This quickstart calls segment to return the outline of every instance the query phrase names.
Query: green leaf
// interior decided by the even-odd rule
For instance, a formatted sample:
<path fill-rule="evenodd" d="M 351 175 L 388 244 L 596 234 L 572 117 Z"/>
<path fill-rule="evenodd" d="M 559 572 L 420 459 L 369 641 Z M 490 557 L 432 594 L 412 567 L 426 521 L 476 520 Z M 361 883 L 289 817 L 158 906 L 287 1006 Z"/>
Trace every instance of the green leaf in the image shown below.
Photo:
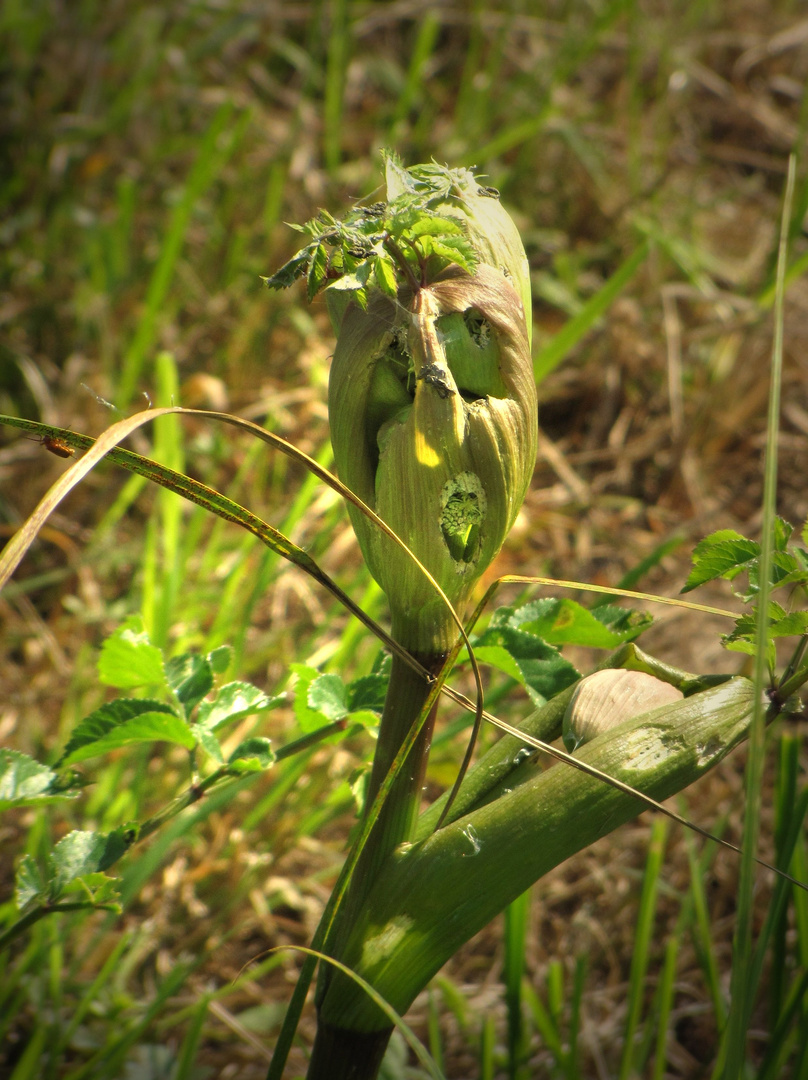
<path fill-rule="evenodd" d="M 121 625 L 103 644 L 98 664 L 99 677 L 102 682 L 120 689 L 129 689 L 142 686 L 154 686 L 167 687 L 161 650 L 150 643 L 141 616 L 133 616 Z"/>
<path fill-rule="evenodd" d="M 452 236 L 464 236 L 466 232 L 460 219 L 450 215 L 442 215 L 418 213 L 413 213 L 413 223 L 406 228 L 406 234 L 413 239 L 425 236 L 442 239 Z"/>
<path fill-rule="evenodd" d="M 212 650 L 208 655 L 208 661 L 214 674 L 223 674 L 228 668 L 230 664 L 232 653 L 232 649 L 225 645 Z"/>
<path fill-rule="evenodd" d="M 103 873 L 98 872 L 80 875 L 65 885 L 62 892 L 62 896 L 68 896 L 75 892 L 86 899 L 88 906 L 101 907 L 119 914 L 122 909 L 120 904 L 121 890 L 121 879 L 110 877 Z"/>
<path fill-rule="evenodd" d="M 356 679 L 347 685 L 347 706 L 350 713 L 362 710 L 369 710 L 380 714 L 383 709 L 389 678 L 388 674 L 373 674 Z"/>
<path fill-rule="evenodd" d="M 67 884 L 76 879 L 85 875 L 102 872 L 119 859 L 137 838 L 137 826 L 127 825 L 106 834 L 80 830 L 71 832 L 55 845 L 48 858 L 52 874 L 52 899 L 57 899 Z"/>
<path fill-rule="evenodd" d="M 14 805 L 19 806 L 60 798 L 65 798 L 78 794 L 78 790 L 72 792 L 67 790 L 55 795 L 52 787 L 57 780 L 57 772 L 21 752 L 9 749 L 0 749 L 0 810 Z"/>
<path fill-rule="evenodd" d="M 342 719 L 348 715 L 349 709 L 345 685 L 340 677 L 335 674 L 324 674 L 315 679 L 309 686 L 307 696 L 307 703 L 309 707 L 319 712 L 330 722 Z"/>
<path fill-rule="evenodd" d="M 397 282 L 394 263 L 391 257 L 385 254 L 379 256 L 376 261 L 374 267 L 374 278 L 381 292 L 394 298 L 397 294 Z"/>
<path fill-rule="evenodd" d="M 268 769 L 275 760 L 275 755 L 271 748 L 270 739 L 254 737 L 243 741 L 234 751 L 228 760 L 228 766 L 231 771 L 242 773 L 262 771 Z"/>
<path fill-rule="evenodd" d="M 165 674 L 169 686 L 183 707 L 187 718 L 196 706 L 213 687 L 213 671 L 207 658 L 196 654 L 184 654 L 168 661 L 165 665 Z"/>
<path fill-rule="evenodd" d="M 216 763 L 220 765 L 224 763 L 224 758 L 220 743 L 217 737 L 212 731 L 198 725 L 196 725 L 194 730 L 197 735 L 199 744 L 204 750 Z"/>
<path fill-rule="evenodd" d="M 241 719 L 248 715 L 274 708 L 286 701 L 286 695 L 282 694 L 270 698 L 259 689 L 250 683 L 236 681 L 222 686 L 213 701 L 201 703 L 197 715 L 197 723 L 210 731 L 214 731 L 224 724 Z"/>
<path fill-rule="evenodd" d="M 579 679 L 580 674 L 575 667 L 562 657 L 558 650 L 541 639 L 512 625 L 492 619 L 492 623 L 479 637 L 474 644 L 475 651 L 492 646 L 501 646 L 509 655 L 518 668 L 519 674 L 513 676 L 524 686 L 535 704 L 541 704 Z M 504 662 L 500 656 L 496 665 L 501 667 Z"/>
<path fill-rule="evenodd" d="M 194 734 L 186 721 L 163 703 L 145 699 L 119 699 L 100 708 L 81 721 L 72 734 L 59 761 L 61 767 L 120 747 L 146 741 L 167 741 L 192 749 L 196 743 Z"/>
<path fill-rule="evenodd" d="M 291 664 L 290 669 L 297 677 L 294 692 L 294 708 L 295 716 L 302 731 L 308 733 L 315 731 L 326 724 L 343 718 L 349 713 L 345 687 L 338 675 L 324 675 L 316 669 L 303 664 Z"/>
<path fill-rule="evenodd" d="M 297 279 L 307 273 L 312 250 L 319 245 L 313 244 L 304 248 L 272 275 L 261 279 L 268 288 L 278 290 L 290 287 Z"/>
<path fill-rule="evenodd" d="M 591 611 L 571 599 L 549 598 L 532 602 L 520 608 L 510 620 L 510 625 L 541 638 L 547 643 L 557 645 L 569 644 L 597 648 L 614 648 L 643 629 L 646 622 L 635 632 L 631 625 L 626 631 L 617 631 L 606 624 L 607 619 L 613 618 L 614 609 L 603 611 L 604 619 L 600 618 L 597 610 Z"/>
<path fill-rule="evenodd" d="M 307 291 L 308 301 L 312 300 L 325 283 L 328 267 L 328 254 L 324 243 L 318 243 L 315 247 L 310 259 L 307 276 Z"/>
<path fill-rule="evenodd" d="M 35 901 L 45 902 L 48 897 L 48 879 L 44 876 L 40 867 L 31 855 L 24 855 L 18 866 L 15 879 L 15 899 L 18 909 L 22 910 L 29 904 Z"/>
<path fill-rule="evenodd" d="M 733 530 L 727 529 L 715 532 L 696 545 L 692 555 L 693 568 L 681 592 L 687 592 L 706 582 L 722 577 L 731 579 L 760 557 L 760 544 L 745 538 Z"/>
<path fill-rule="evenodd" d="M 789 540 L 793 531 L 793 527 L 790 523 L 779 517 L 775 517 L 774 522 L 774 547 L 775 551 L 785 551 Z"/>

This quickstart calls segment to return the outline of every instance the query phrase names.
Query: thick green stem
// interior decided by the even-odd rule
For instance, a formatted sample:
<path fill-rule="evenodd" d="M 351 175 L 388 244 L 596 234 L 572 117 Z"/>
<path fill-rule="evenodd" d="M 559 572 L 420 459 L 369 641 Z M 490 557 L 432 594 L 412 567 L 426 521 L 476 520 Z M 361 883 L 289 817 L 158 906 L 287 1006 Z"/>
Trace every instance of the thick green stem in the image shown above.
<path fill-rule="evenodd" d="M 381 868 L 398 845 L 411 839 L 421 806 L 421 796 L 437 709 L 436 700 L 404 765 L 396 777 L 363 850 L 327 945 L 329 954 L 338 958 Z M 332 969 L 326 965 L 321 971 L 318 993 L 318 1029 L 308 1073 L 309 1080 L 372 1080 L 379 1068 L 392 1029 L 384 1029 L 368 1036 L 330 1025 L 328 1021 L 329 1000 L 328 989 L 333 977 Z M 422 712 L 431 688 L 426 679 L 394 655 L 366 803 L 368 808 L 372 805 L 405 739 Z M 446 656 L 446 651 L 413 654 L 430 673 L 438 675 Z M 406 645 L 410 636 L 406 626 L 394 625 L 393 634 Z M 443 631 L 436 631 L 434 641 L 443 645 Z"/>

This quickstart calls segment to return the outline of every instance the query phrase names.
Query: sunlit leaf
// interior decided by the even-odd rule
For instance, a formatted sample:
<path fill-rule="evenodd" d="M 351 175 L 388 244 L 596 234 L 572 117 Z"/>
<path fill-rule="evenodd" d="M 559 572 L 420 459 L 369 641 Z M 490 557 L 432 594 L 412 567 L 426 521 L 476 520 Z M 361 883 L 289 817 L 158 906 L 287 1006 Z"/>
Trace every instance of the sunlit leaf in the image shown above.
<path fill-rule="evenodd" d="M 706 582 L 722 577 L 732 579 L 760 557 L 760 544 L 745 538 L 733 530 L 726 529 L 715 532 L 696 545 L 692 554 L 693 568 L 681 592 L 687 592 Z"/>
<path fill-rule="evenodd" d="M 212 731 L 227 723 L 239 720 L 248 715 L 274 708 L 286 701 L 286 695 L 281 694 L 270 698 L 251 683 L 236 681 L 224 685 L 219 689 L 214 700 L 203 702 L 198 708 L 196 723 Z"/>
<path fill-rule="evenodd" d="M 275 759 L 274 753 L 271 749 L 270 740 L 265 738 L 255 737 L 242 741 L 228 760 L 228 765 L 231 770 L 244 773 L 262 771 L 270 767 Z"/>
<path fill-rule="evenodd" d="M 181 745 L 190 750 L 196 743 L 196 739 L 186 720 L 172 711 L 170 707 L 160 702 L 143 699 L 119 699 L 101 707 L 79 723 L 72 733 L 58 764 L 62 766 L 86 759 L 120 747 L 148 741 L 165 741 Z"/>
<path fill-rule="evenodd" d="M 183 707 L 187 718 L 199 702 L 209 693 L 213 686 L 213 672 L 207 658 L 196 654 L 184 654 L 165 662 L 166 678 L 169 686 Z"/>
<path fill-rule="evenodd" d="M 103 683 L 122 689 L 129 689 L 142 686 L 167 686 L 161 650 L 150 643 L 141 616 L 134 616 L 127 620 L 103 643 L 98 663 L 99 678 Z"/>
<path fill-rule="evenodd" d="M 18 909 L 22 910 L 29 904 L 35 901 L 45 901 L 47 897 L 49 884 L 36 860 L 30 855 L 24 855 L 18 864 L 15 880 L 15 899 Z"/>

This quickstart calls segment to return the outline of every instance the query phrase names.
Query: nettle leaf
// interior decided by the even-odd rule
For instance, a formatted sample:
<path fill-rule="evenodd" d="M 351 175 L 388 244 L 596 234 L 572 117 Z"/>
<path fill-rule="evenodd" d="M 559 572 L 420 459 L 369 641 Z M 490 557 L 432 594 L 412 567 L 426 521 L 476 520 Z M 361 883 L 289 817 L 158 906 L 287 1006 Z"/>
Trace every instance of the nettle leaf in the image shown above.
<path fill-rule="evenodd" d="M 548 643 L 556 645 L 571 644 L 588 647 L 609 649 L 635 637 L 649 624 L 649 618 L 641 616 L 632 626 L 632 617 L 639 614 L 612 607 L 590 610 L 570 599 L 550 598 L 532 602 L 520 608 L 510 619 L 510 624 L 541 638 Z M 615 629 L 618 623 L 622 623 L 622 629 Z"/>
<path fill-rule="evenodd" d="M 745 538 L 734 530 L 726 529 L 717 531 L 698 543 L 692 554 L 693 568 L 681 592 L 685 593 L 704 583 L 721 577 L 731 580 L 760 557 L 760 544 Z"/>
<path fill-rule="evenodd" d="M 428 214 L 420 214 L 407 231 L 412 238 L 429 235 L 435 238 L 445 239 L 451 236 L 465 236 L 467 231 L 465 224 L 462 220 L 452 215 Z"/>
<path fill-rule="evenodd" d="M 397 294 L 397 282 L 395 270 L 395 266 L 391 257 L 385 253 L 378 256 L 374 266 L 374 279 L 381 292 L 394 298 Z"/>
<path fill-rule="evenodd" d="M 329 722 L 345 719 L 349 711 L 346 687 L 339 675 L 333 674 L 323 674 L 309 684 L 307 695 L 307 702 L 308 706 L 325 716 Z"/>
<path fill-rule="evenodd" d="M 305 247 L 271 276 L 261 277 L 267 288 L 278 290 L 288 288 L 299 278 L 307 273 L 312 251 L 318 244 L 310 244 Z M 306 226 L 297 228 L 301 231 L 308 231 Z"/>
<path fill-rule="evenodd" d="M 17 868 L 15 879 L 15 900 L 17 908 L 21 911 L 33 902 L 46 902 L 48 898 L 49 881 L 43 873 L 41 868 L 31 855 L 24 855 Z"/>
<path fill-rule="evenodd" d="M 53 899 L 57 898 L 67 884 L 85 875 L 102 872 L 121 858 L 137 838 L 137 825 L 129 824 L 105 834 L 75 829 L 56 844 L 48 856 L 52 885 Z"/>
<path fill-rule="evenodd" d="M 307 275 L 307 297 L 310 302 L 325 283 L 328 269 L 328 253 L 324 243 L 318 243 L 315 247 L 310 258 Z"/>
<path fill-rule="evenodd" d="M 79 789 L 72 790 L 66 789 L 56 793 L 53 789 L 59 778 L 55 770 L 43 765 L 24 753 L 9 749 L 0 749 L 0 810 L 13 806 L 21 806 L 64 798 L 73 797 L 79 793 Z"/>
<path fill-rule="evenodd" d="M 161 651 L 149 641 L 142 618 L 137 615 L 125 621 L 103 644 L 98 663 L 99 678 L 105 684 L 121 689 L 128 689 L 144 686 L 154 686 L 167 687 Z"/>
<path fill-rule="evenodd" d="M 797 550 L 793 552 L 789 552 L 777 550 L 772 553 L 771 577 L 770 584 L 772 588 L 781 588 L 797 584 L 802 585 L 808 584 L 808 568 L 805 564 L 804 559 L 800 558 Z M 760 592 L 759 562 L 749 567 L 749 590 L 743 597 L 748 603 Z"/>
<path fill-rule="evenodd" d="M 118 699 L 99 708 L 79 723 L 73 732 L 59 761 L 59 766 L 68 765 L 125 746 L 148 741 L 167 741 L 192 749 L 196 744 L 196 739 L 186 720 L 175 713 L 167 704 L 147 699 Z"/>
<path fill-rule="evenodd" d="M 309 690 L 313 682 L 322 677 L 322 673 L 316 669 L 304 664 L 292 663 L 290 669 L 296 677 L 294 689 L 294 712 L 298 725 L 305 734 L 314 731 L 328 723 L 330 718 L 309 705 Z"/>
<path fill-rule="evenodd" d="M 359 677 L 347 685 L 347 701 L 349 712 L 366 711 L 381 714 L 383 708 L 389 680 L 389 674 L 376 674 Z"/>
<path fill-rule="evenodd" d="M 604 604 L 591 609 L 592 615 L 605 626 L 621 636 L 621 641 L 633 641 L 654 623 L 653 616 L 648 613 L 634 609 L 623 608 L 608 604 Z"/>
<path fill-rule="evenodd" d="M 432 254 L 458 266 L 469 274 L 473 274 L 476 270 L 479 263 L 478 257 L 471 243 L 461 238 L 455 239 L 450 237 L 445 239 L 432 238 L 431 242 Z"/>
<path fill-rule="evenodd" d="M 250 683 L 236 681 L 224 685 L 219 689 L 214 700 L 202 703 L 197 711 L 196 723 L 210 731 L 214 731 L 226 723 L 230 723 L 255 713 L 270 710 L 286 702 L 286 694 L 269 697 L 262 691 Z"/>
<path fill-rule="evenodd" d="M 166 679 L 169 687 L 181 704 L 187 717 L 214 686 L 213 672 L 207 657 L 196 654 L 184 654 L 165 662 Z"/>
<path fill-rule="evenodd" d="M 772 638 L 808 635 L 808 611 L 802 610 L 787 612 L 778 604 L 772 601 L 769 605 L 769 619 L 766 636 Z M 753 652 L 757 637 L 757 612 L 750 612 L 739 617 L 732 632 L 721 639 L 727 648 L 731 648 L 741 641 L 747 641 L 752 647 Z"/>
<path fill-rule="evenodd" d="M 541 638 L 507 622 L 494 624 L 493 618 L 492 623 L 474 643 L 475 653 L 493 646 L 499 646 L 509 654 L 509 660 L 505 661 L 500 652 L 491 654 L 495 664 L 522 684 L 535 704 L 541 704 L 582 677 L 576 668 L 561 656 L 560 652 Z M 514 674 L 513 663 L 519 674 Z"/>
<path fill-rule="evenodd" d="M 775 517 L 774 524 L 774 545 L 775 551 L 785 551 L 789 540 L 793 532 L 793 527 L 790 523 L 779 517 Z"/>
<path fill-rule="evenodd" d="M 121 896 L 121 879 L 111 877 L 101 872 L 84 874 L 70 881 L 63 889 L 62 896 L 68 898 L 73 894 L 77 894 L 85 899 L 88 905 L 97 908 L 101 908 L 120 914 L 122 910 L 120 902 Z"/>
<path fill-rule="evenodd" d="M 271 767 L 275 760 L 275 755 L 271 748 L 269 739 L 258 737 L 253 737 L 242 742 L 235 750 L 228 760 L 228 766 L 233 772 L 243 773 L 263 771 Z"/>

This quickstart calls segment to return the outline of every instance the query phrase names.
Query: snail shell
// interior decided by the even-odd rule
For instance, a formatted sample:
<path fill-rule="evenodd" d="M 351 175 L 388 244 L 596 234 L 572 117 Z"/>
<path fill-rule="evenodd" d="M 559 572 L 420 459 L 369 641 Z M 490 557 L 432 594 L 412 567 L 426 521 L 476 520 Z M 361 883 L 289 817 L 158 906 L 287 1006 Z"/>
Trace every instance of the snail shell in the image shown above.
<path fill-rule="evenodd" d="M 605 669 L 593 673 L 580 681 L 568 705 L 563 719 L 562 732 L 564 744 L 569 752 L 619 724 L 657 707 L 683 699 L 682 692 L 670 684 L 645 673 L 622 669 Z"/>

